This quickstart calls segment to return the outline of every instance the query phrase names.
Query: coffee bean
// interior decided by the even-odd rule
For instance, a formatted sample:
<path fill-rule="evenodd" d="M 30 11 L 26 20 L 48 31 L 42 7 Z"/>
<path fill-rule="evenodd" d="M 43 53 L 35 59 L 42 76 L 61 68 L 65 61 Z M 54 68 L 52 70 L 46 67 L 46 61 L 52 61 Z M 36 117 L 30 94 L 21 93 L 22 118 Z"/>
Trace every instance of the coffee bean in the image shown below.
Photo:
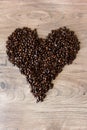
<path fill-rule="evenodd" d="M 63 69 L 63 67 L 67 64 L 71 64 L 76 57 L 76 55 L 80 48 L 80 43 L 75 33 L 69 29 L 65 27 L 62 27 L 58 29 L 54 30 L 51 31 L 46 38 L 47 39 L 39 38 L 39 37 L 36 29 L 32 30 L 30 28 L 26 27 L 22 28 L 23 29 L 18 28 L 9 36 L 7 42 L 6 41 L 6 46 L 7 50 L 6 51 L 10 62 L 18 67 L 19 67 L 20 72 L 25 75 L 28 82 L 31 86 L 31 91 L 36 99 L 37 99 L 37 102 L 41 101 L 42 102 L 46 96 L 46 94 L 48 91 L 48 90 L 53 88 L 53 84 L 52 82 L 56 77 Z"/>

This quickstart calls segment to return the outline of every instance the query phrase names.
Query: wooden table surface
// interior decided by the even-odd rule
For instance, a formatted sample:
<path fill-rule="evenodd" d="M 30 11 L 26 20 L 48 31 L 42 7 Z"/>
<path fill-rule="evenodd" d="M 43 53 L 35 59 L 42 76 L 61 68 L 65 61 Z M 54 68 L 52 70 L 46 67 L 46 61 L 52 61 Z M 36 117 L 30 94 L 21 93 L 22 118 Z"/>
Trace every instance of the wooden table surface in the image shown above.
<path fill-rule="evenodd" d="M 87 130 L 87 0 L 13 0 L 0 0 L 0 130 Z M 72 65 L 67 65 L 59 75 L 54 82 L 54 88 L 48 92 L 47 97 L 44 102 L 40 103 L 36 103 L 36 100 L 30 92 L 29 84 L 26 81 L 25 76 L 21 75 L 18 68 L 13 66 L 7 59 L 6 50 L 6 42 L 7 38 L 12 32 L 15 28 L 20 27 L 24 27 L 22 26 L 27 26 L 32 28 L 37 28 L 38 32 L 41 37 L 45 37 L 49 33 L 51 29 L 55 29 L 61 26 L 66 26 L 70 28 L 75 31 L 78 36 L 81 43 L 81 48 L 77 56 Z"/>

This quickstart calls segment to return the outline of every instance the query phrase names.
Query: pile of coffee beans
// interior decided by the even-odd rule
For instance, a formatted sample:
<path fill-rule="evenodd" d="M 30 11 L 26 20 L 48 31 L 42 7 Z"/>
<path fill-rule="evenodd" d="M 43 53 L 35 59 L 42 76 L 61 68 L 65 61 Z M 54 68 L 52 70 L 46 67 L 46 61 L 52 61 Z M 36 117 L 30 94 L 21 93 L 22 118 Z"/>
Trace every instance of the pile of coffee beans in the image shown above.
<path fill-rule="evenodd" d="M 60 28 L 55 30 L 52 30 L 45 39 L 39 37 L 36 29 L 32 30 L 30 28 L 26 27 L 22 28 L 18 28 L 9 36 L 7 41 L 6 44 L 8 58 L 10 62 L 18 67 L 19 67 L 21 73 L 25 75 L 28 82 L 30 83 L 31 87 L 31 91 L 36 98 L 37 100 L 37 102 L 42 101 L 43 101 L 46 96 L 46 94 L 48 90 L 53 88 L 53 85 L 52 80 L 54 80 L 58 74 L 62 71 L 63 67 L 67 64 L 71 64 L 76 57 L 76 55 L 78 51 L 80 48 L 80 43 L 77 37 L 74 32 L 65 27 Z"/>

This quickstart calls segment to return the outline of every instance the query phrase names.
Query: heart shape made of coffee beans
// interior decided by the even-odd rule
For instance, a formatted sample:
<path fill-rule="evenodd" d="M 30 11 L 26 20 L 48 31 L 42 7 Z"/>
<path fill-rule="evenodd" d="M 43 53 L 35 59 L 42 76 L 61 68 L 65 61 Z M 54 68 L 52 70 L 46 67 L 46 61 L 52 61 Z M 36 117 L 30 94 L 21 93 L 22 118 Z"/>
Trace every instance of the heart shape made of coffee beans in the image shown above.
<path fill-rule="evenodd" d="M 23 27 L 21 30 L 21 28 L 17 28 L 8 38 L 6 45 L 8 58 L 11 63 L 15 65 L 20 69 L 21 73 L 25 75 L 28 82 L 30 83 L 31 87 L 31 91 L 38 101 L 43 101 L 46 96 L 46 92 L 50 89 L 54 87 L 53 86 L 52 80 L 54 80 L 58 74 L 62 71 L 63 67 L 67 64 L 71 64 L 76 57 L 76 55 L 78 51 L 80 48 L 80 43 L 77 37 L 74 32 L 69 29 L 65 27 L 60 28 L 55 30 L 52 30 L 45 39 L 39 37 L 36 29 L 32 30 L 31 29 L 27 27 Z"/>

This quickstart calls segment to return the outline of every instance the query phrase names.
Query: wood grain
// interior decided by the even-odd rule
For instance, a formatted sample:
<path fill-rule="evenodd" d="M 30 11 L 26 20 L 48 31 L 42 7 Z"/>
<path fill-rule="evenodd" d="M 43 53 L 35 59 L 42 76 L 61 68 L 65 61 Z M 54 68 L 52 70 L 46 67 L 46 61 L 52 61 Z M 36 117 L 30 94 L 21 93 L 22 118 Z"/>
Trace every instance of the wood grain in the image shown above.
<path fill-rule="evenodd" d="M 45 1 L 39 0 L 0 0 L 0 130 L 87 130 L 87 0 L 43 0 Z M 66 26 L 70 28 L 75 31 L 79 38 L 81 42 L 81 48 L 77 56 L 72 65 L 65 66 L 62 73 L 58 76 L 54 82 L 54 88 L 48 92 L 47 97 L 44 102 L 36 104 L 36 102 L 34 98 L 30 92 L 29 85 L 26 81 L 25 76 L 21 75 L 18 68 L 15 67 L 8 61 L 6 53 L 6 49 L 5 45 L 7 38 L 15 28 L 20 27 L 24 27 L 22 26 L 27 26 L 32 28 L 37 28 L 38 32 L 41 37 L 45 37 L 49 33 L 51 29 L 55 29 L 61 26 Z"/>

